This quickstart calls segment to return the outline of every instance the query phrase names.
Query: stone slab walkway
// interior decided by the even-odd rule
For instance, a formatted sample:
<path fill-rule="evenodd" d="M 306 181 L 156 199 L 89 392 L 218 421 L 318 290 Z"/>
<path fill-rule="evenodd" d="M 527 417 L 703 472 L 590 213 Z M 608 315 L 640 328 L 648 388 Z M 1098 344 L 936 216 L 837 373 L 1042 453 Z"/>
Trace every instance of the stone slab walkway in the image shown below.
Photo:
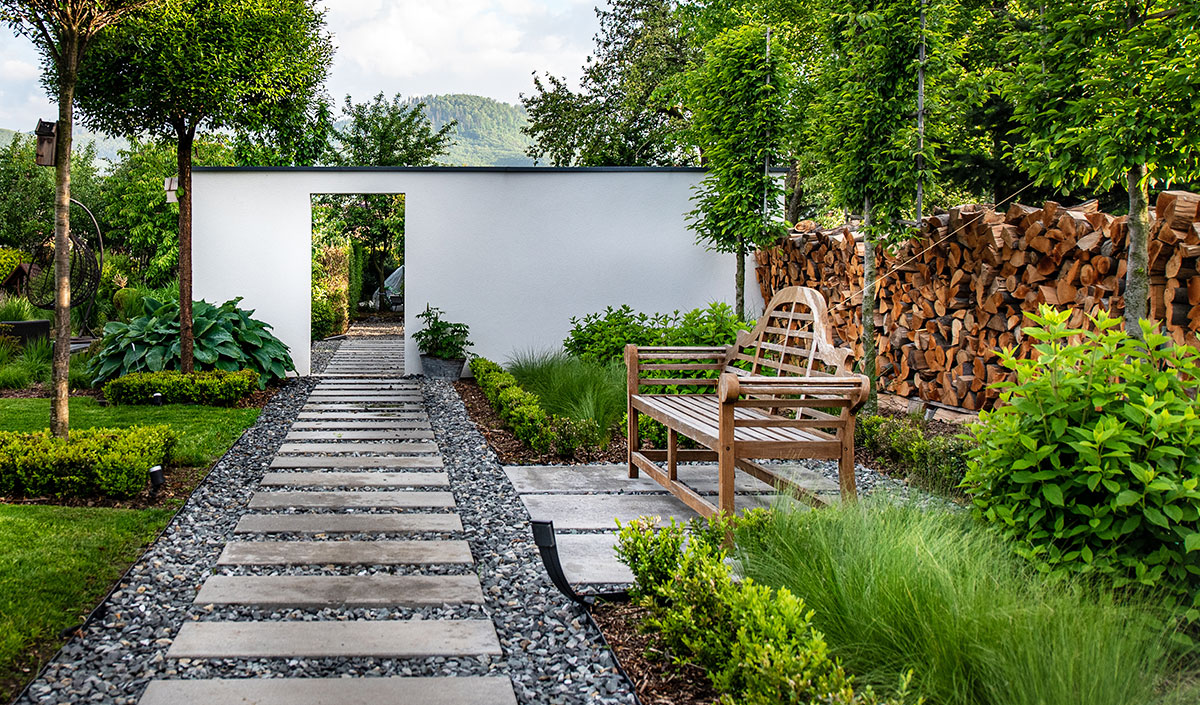
<path fill-rule="evenodd" d="M 695 512 L 647 476 L 629 479 L 626 465 L 601 464 L 586 466 L 511 466 L 504 469 L 533 520 L 553 520 L 563 571 L 570 582 L 580 585 L 610 585 L 632 583 L 632 573 L 615 557 L 616 519 L 625 523 L 643 516 L 657 516 L 662 523 L 672 520 L 685 522 L 697 516 Z M 779 500 L 771 487 L 744 473 L 735 475 L 735 505 L 739 511 L 759 507 L 767 507 Z M 717 492 L 716 466 L 708 464 L 680 466 L 678 473 L 681 480 L 700 494 L 715 496 Z M 789 471 L 791 479 L 806 488 L 832 499 L 837 496 L 838 487 L 835 482 L 807 469 L 796 468 Z"/>
<path fill-rule="evenodd" d="M 337 659 L 488 658 L 502 653 L 492 620 L 475 618 L 397 619 L 391 610 L 427 607 L 460 609 L 485 602 L 468 543 L 460 539 L 397 540 L 395 534 L 463 530 L 438 446 L 434 441 L 419 382 L 402 379 L 404 353 L 401 339 L 348 339 L 336 352 L 248 502 L 249 513 L 241 517 L 216 564 L 225 571 L 210 576 L 195 594 L 195 604 L 206 609 L 240 609 L 247 619 L 202 619 L 184 624 L 171 641 L 166 658 L 177 661 L 183 674 L 198 660 L 232 664 L 233 678 L 154 679 L 140 700 L 142 705 L 177 703 L 286 705 L 409 703 L 515 705 L 516 698 L 508 678 L 500 676 L 349 678 L 257 678 L 248 664 L 261 659 Z M 339 534 L 354 534 L 354 540 L 339 540 Z M 392 573 L 391 566 L 410 572 Z"/>

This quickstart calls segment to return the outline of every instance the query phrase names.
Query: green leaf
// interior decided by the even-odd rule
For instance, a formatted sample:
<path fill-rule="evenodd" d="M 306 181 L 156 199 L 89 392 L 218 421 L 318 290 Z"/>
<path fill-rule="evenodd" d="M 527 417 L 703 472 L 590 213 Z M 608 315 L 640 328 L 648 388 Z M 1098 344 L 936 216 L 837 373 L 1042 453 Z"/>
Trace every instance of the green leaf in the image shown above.
<path fill-rule="evenodd" d="M 1042 489 L 1042 494 L 1048 501 L 1057 506 L 1064 506 L 1064 498 L 1062 490 L 1058 485 L 1050 484 L 1043 484 Z"/>

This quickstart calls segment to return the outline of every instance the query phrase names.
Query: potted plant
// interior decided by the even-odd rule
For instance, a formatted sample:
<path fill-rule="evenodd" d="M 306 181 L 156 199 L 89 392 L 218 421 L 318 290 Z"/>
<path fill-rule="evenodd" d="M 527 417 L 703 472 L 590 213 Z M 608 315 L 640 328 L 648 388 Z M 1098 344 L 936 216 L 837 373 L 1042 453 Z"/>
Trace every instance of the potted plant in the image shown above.
<path fill-rule="evenodd" d="M 444 379 L 458 379 L 461 375 L 467 357 L 466 349 L 471 346 L 469 339 L 469 326 L 464 323 L 453 323 L 442 320 L 443 311 L 427 305 L 426 310 L 416 316 L 425 323 L 423 329 L 414 333 L 413 337 L 421 352 L 422 366 L 426 377 Z"/>

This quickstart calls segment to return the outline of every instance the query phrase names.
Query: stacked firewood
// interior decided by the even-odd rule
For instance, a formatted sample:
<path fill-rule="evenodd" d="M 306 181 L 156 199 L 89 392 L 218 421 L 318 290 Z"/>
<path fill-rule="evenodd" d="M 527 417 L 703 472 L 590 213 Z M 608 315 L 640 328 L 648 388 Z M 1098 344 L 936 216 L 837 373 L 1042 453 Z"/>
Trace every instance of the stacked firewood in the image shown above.
<path fill-rule="evenodd" d="M 1122 315 L 1128 231 L 1127 219 L 1099 212 L 1094 202 L 1068 208 L 1049 201 L 1040 208 L 1015 204 L 1002 213 L 985 206 L 962 206 L 922 221 L 919 234 L 896 250 L 878 255 L 878 311 L 875 320 L 881 390 L 972 410 L 991 408 L 1000 393 L 989 385 L 1011 378 L 994 351 L 1013 347 L 1022 358 L 1031 355 L 1033 341 L 1021 333 L 1026 314 L 1045 304 L 1073 310 L 1072 327 L 1088 326 L 1088 316 L 1103 310 Z M 1149 236 L 1150 313 L 1176 342 L 1200 347 L 1200 276 L 1197 265 L 1200 247 L 1200 195 L 1170 190 L 1159 195 Z M 850 260 L 852 233 L 840 232 L 834 269 L 820 269 L 832 250 L 823 231 L 795 235 L 781 247 L 759 254 L 759 273 L 765 297 L 782 285 L 797 284 L 822 289 L 832 308 L 862 288 L 861 266 Z M 857 322 L 843 306 L 836 335 L 843 341 L 854 340 Z M 805 254 L 820 258 L 809 268 Z"/>
<path fill-rule="evenodd" d="M 861 355 L 861 312 L 863 272 L 861 239 L 850 225 L 831 229 L 821 229 L 812 221 L 802 221 L 790 234 L 783 246 L 758 251 L 756 255 L 758 278 L 764 301 L 769 301 L 774 292 L 784 287 L 796 285 L 811 287 L 820 291 L 829 303 L 829 317 L 836 345 L 855 348 L 856 357 Z"/>

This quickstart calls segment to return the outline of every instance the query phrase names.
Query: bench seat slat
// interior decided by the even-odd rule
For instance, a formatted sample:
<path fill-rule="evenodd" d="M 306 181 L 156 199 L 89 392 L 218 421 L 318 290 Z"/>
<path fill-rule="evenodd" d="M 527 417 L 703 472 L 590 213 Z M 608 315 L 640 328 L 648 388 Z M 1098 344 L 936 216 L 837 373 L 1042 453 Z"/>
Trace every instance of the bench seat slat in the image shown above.
<path fill-rule="evenodd" d="M 677 423 L 684 427 L 675 429 L 708 446 L 715 445 L 718 434 L 718 415 L 719 403 L 714 395 L 637 395 L 631 398 L 636 408 L 672 428 Z M 791 442 L 808 443 L 829 441 L 833 436 L 818 431 L 784 426 L 739 426 L 736 421 L 781 420 L 759 409 L 741 407 L 735 409 L 735 442 L 787 443 Z M 757 457 L 777 457 L 770 454 Z M 693 432 L 702 437 L 693 437 Z"/>

